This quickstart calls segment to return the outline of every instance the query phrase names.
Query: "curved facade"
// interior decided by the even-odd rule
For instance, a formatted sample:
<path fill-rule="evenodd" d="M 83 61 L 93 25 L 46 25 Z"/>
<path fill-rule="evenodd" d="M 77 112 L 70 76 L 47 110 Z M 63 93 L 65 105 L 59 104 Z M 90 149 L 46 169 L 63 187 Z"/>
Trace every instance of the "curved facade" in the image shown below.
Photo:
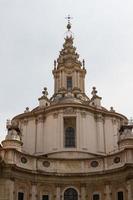
<path fill-rule="evenodd" d="M 132 130 L 133 126 L 128 124 L 127 118 L 123 115 L 118 113 L 112 108 L 109 110 L 103 107 L 101 102 L 102 98 L 98 96 L 95 86 L 92 90 L 92 96 L 88 97 L 85 92 L 85 84 L 84 84 L 86 72 L 84 60 L 81 62 L 73 44 L 73 38 L 70 31 L 71 27 L 70 23 L 67 24 L 68 33 L 57 61 L 54 61 L 54 68 L 52 72 L 54 77 L 54 93 L 52 97 L 48 98 L 47 88 L 44 88 L 42 95 L 39 99 L 39 106 L 30 111 L 27 107 L 23 113 L 14 117 L 11 122 L 8 120 L 7 127 L 8 133 L 2 144 L 0 151 L 0 199 L 21 200 L 103 200 L 129 200 L 133 199 L 133 134 Z"/>

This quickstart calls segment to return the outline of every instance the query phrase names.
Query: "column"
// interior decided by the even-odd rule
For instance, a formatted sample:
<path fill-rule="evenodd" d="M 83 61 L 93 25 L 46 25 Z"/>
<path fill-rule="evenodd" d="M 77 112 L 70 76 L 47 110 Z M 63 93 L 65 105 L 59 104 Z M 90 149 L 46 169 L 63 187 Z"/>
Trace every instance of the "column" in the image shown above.
<path fill-rule="evenodd" d="M 80 88 L 83 93 L 83 75 L 80 74 Z"/>
<path fill-rule="evenodd" d="M 65 88 L 65 82 L 64 71 L 62 71 L 62 87 Z"/>
<path fill-rule="evenodd" d="M 62 86 L 62 82 L 61 71 L 60 72 L 60 79 L 59 77 L 60 81 L 60 83 L 59 90 Z"/>
<path fill-rule="evenodd" d="M 80 88 L 80 79 L 79 72 L 77 72 L 78 80 L 77 79 L 78 82 L 77 87 Z"/>
<path fill-rule="evenodd" d="M 76 71 L 74 71 L 74 81 L 73 86 L 75 89 L 76 85 Z"/>
<path fill-rule="evenodd" d="M 57 90 L 57 79 L 55 74 L 54 79 L 54 91 L 56 94 Z"/>
<path fill-rule="evenodd" d="M 83 94 L 85 90 L 84 79 L 84 75 L 82 78 L 82 86 L 83 84 L 82 88 L 83 86 L 83 92 L 82 90 Z"/>
<path fill-rule="evenodd" d="M 60 113 L 59 114 L 58 120 L 59 130 L 58 130 L 60 134 L 59 139 L 60 137 L 60 142 L 59 146 L 61 149 L 64 148 L 64 126 L 63 115 L 64 114 Z"/>
<path fill-rule="evenodd" d="M 80 125 L 81 121 L 80 119 L 81 119 L 80 113 L 81 112 L 77 111 L 76 118 L 76 131 L 77 145 L 77 149 L 79 149 L 82 145 L 81 146 L 81 141 L 82 135 L 81 137 L 82 132 L 81 134 L 81 127 L 80 129 L 81 123 Z"/>
<path fill-rule="evenodd" d="M 58 92 L 59 86 L 59 80 L 58 82 L 59 78 L 57 74 L 56 79 L 56 94 Z"/>
<path fill-rule="evenodd" d="M 60 77 L 58 73 L 57 82 L 57 93 L 59 91 L 60 85 Z"/>

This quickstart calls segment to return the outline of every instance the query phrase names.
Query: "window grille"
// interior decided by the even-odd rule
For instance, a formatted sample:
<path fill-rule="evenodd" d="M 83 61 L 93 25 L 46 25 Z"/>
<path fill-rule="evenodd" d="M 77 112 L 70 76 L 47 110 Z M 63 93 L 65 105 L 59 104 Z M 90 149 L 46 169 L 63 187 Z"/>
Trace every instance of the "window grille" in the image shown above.
<path fill-rule="evenodd" d="M 65 147 L 75 147 L 75 129 L 71 127 L 67 127 L 65 131 Z"/>
<path fill-rule="evenodd" d="M 64 193 L 64 200 L 78 200 L 78 194 L 76 190 L 72 188 L 67 189 Z"/>

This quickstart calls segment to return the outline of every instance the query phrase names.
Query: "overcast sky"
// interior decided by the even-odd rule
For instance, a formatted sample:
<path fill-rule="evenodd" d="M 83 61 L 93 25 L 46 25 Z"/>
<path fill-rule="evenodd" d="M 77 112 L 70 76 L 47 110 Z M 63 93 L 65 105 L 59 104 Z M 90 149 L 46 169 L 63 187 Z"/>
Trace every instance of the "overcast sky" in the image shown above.
<path fill-rule="evenodd" d="M 69 14 L 73 17 L 72 24 L 72 29 L 75 38 L 74 42 L 81 59 L 85 59 L 87 72 L 86 79 L 86 93 L 90 96 L 92 86 L 96 86 L 99 94 L 102 98 L 102 103 L 108 110 L 112 105 L 116 111 L 125 115 L 129 118 L 133 116 L 133 30 L 133 0 L 48 0 L 0 0 L 0 140 L 4 139 L 6 132 L 5 125 L 6 119 L 11 118 L 15 115 L 23 112 L 28 105 L 32 109 L 38 105 L 38 99 L 41 95 L 42 90 L 45 85 L 48 89 L 50 97 L 53 92 L 53 77 L 51 72 L 53 68 L 53 61 L 56 59 L 64 41 L 64 37 L 66 30 L 66 21 L 65 17 Z"/>

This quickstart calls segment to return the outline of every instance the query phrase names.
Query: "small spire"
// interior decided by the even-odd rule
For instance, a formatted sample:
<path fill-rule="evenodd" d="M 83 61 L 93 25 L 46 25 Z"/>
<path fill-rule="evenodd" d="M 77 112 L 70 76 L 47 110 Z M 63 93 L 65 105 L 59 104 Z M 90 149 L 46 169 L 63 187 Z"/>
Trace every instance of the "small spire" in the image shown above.
<path fill-rule="evenodd" d="M 82 65 L 83 63 L 83 68 L 85 68 L 85 60 L 83 58 Z"/>
<path fill-rule="evenodd" d="M 54 68 L 56 68 L 56 60 L 54 60 Z"/>

